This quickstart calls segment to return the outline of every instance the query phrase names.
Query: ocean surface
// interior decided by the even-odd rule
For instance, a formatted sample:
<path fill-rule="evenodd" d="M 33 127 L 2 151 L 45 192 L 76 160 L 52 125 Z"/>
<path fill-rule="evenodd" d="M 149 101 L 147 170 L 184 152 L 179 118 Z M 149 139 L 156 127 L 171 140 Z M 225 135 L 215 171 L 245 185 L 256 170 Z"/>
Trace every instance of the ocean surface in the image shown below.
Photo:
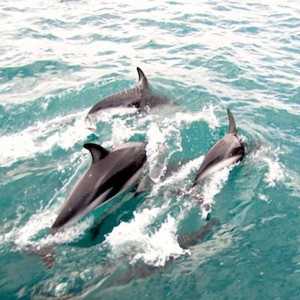
<path fill-rule="evenodd" d="M 176 1 L 46 1 L 42 0 L 30 1 L 2 0 L 0 4 L 0 270 L 0 299 L 277 299 L 300 299 L 300 174 L 300 5 L 298 1 Z M 95 142 L 111 150 L 124 142 L 148 140 L 147 150 L 148 164 L 146 171 L 153 180 L 153 184 L 135 198 L 130 190 L 116 199 L 112 208 L 103 206 L 56 235 L 50 235 L 49 231 L 67 195 L 91 162 L 90 154 L 82 147 L 85 142 Z M 138 79 L 137 66 L 144 71 L 153 89 L 175 103 L 140 114 L 129 114 L 120 109 L 112 113 L 100 114 L 94 124 L 87 124 L 85 117 L 90 108 L 100 100 L 114 93 L 134 87 Z M 203 198 L 202 204 L 192 195 L 175 191 L 190 191 L 197 171 L 207 151 L 228 131 L 227 107 L 231 109 L 236 121 L 239 134 L 248 145 L 249 150 L 243 161 L 214 174 L 196 188 Z M 208 213 L 215 222 L 189 250 L 181 248 L 176 238 L 203 231 Z M 52 268 L 45 268 L 45 259 L 51 259 Z"/>

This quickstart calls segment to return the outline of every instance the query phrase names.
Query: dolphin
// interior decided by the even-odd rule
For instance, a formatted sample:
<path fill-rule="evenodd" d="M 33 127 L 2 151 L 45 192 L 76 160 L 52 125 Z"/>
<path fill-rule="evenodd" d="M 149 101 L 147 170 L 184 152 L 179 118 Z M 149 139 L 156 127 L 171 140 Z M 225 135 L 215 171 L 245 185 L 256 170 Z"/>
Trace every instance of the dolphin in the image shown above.
<path fill-rule="evenodd" d="M 228 108 L 227 110 L 229 121 L 229 128 L 227 134 L 214 145 L 209 151 L 205 157 L 198 171 L 194 182 L 194 186 L 202 180 L 213 173 L 223 168 L 242 160 L 245 154 L 245 143 L 242 142 L 240 137 L 237 134 L 237 130 L 235 121 L 231 112 Z"/>
<path fill-rule="evenodd" d="M 78 220 L 96 208 L 132 187 L 136 185 L 142 174 L 146 160 L 146 149 L 147 142 L 133 142 L 124 144 L 111 151 L 106 149 L 97 144 L 91 143 L 84 144 L 84 148 L 90 151 L 92 158 L 92 164 L 83 176 L 77 182 L 66 199 L 57 218 L 52 226 L 51 232 L 54 234 L 57 230 Z"/>
<path fill-rule="evenodd" d="M 149 106 L 149 108 L 169 103 L 169 101 L 164 97 L 157 94 L 152 91 L 147 79 L 143 71 L 137 66 L 138 77 L 139 76 L 138 84 L 134 87 L 130 89 L 111 95 L 101 100 L 90 109 L 87 115 L 87 119 L 100 111 L 108 110 L 114 108 L 118 107 L 135 108 L 139 111 L 145 111 Z"/>

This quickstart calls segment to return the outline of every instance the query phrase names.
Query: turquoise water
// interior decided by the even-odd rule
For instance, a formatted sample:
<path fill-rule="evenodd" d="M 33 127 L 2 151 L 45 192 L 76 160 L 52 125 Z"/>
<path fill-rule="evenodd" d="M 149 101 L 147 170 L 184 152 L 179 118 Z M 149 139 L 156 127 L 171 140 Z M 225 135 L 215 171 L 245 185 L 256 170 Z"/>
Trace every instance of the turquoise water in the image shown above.
<path fill-rule="evenodd" d="M 0 299 L 300 299 L 299 199 L 300 135 L 300 7 L 297 1 L 190 1 L 147 1 L 137 4 L 127 1 L 38 1 L 33 2 L 2 1 L 0 5 L 1 56 L 0 77 L 0 168 L 1 218 L 0 225 Z M 147 149 L 150 175 L 156 182 L 149 190 L 135 198 L 128 194 L 119 208 L 105 218 L 100 227 L 96 226 L 104 208 L 95 211 L 63 232 L 53 236 L 47 235 L 67 194 L 90 164 L 90 156 L 81 146 L 86 142 L 98 142 L 110 149 L 128 140 L 150 140 Z M 220 221 L 205 238 L 187 251 L 180 248 L 175 236 L 199 231 L 205 225 L 206 209 L 189 197 L 169 192 L 176 187 L 188 190 L 205 153 L 228 130 L 226 108 L 232 109 L 240 133 L 252 149 L 242 162 L 231 168 L 216 173 L 198 188 L 211 208 L 211 216 Z M 84 119 L 89 108 L 105 96 L 134 86 L 137 80 L 136 66 L 143 68 L 153 88 L 180 105 L 152 111 L 147 115 L 133 115 L 121 114 L 100 116 L 94 132 L 90 131 Z M 39 258 L 29 250 L 38 247 L 55 251 L 55 264 L 48 271 Z M 166 179 L 162 175 L 164 168 L 177 167 Z M 147 268 L 132 275 L 132 267 L 146 264 Z"/>

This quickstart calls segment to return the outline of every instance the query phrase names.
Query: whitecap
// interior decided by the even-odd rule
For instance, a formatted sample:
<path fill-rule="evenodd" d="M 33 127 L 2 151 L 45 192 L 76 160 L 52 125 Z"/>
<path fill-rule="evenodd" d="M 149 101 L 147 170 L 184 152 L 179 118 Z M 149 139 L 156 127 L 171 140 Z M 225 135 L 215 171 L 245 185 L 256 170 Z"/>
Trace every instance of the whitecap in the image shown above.
<path fill-rule="evenodd" d="M 0 137 L 0 142 L 2 146 L 2 150 L 0 156 L 0 164 L 3 166 L 8 166 L 21 159 L 33 157 L 38 153 L 45 153 L 57 146 L 67 150 L 72 147 L 79 141 L 84 139 L 90 132 L 84 127 L 84 113 L 81 112 L 76 114 L 72 114 L 65 116 L 60 116 L 48 121 L 42 122 L 38 122 L 22 131 Z"/>

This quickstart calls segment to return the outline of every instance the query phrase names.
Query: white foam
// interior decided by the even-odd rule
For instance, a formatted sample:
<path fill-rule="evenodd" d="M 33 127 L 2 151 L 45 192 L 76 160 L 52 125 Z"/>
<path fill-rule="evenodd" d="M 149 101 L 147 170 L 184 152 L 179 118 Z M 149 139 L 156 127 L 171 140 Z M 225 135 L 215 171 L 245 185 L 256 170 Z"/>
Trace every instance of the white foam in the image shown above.
<path fill-rule="evenodd" d="M 279 160 L 280 149 L 278 147 L 275 151 L 268 147 L 263 147 L 254 154 L 255 159 L 263 161 L 267 165 L 268 169 L 269 170 L 265 173 L 264 180 L 268 187 L 275 187 L 278 182 L 284 182 L 287 176 L 285 174 L 284 170 L 284 166 Z"/>
<path fill-rule="evenodd" d="M 202 218 L 206 218 L 208 214 L 211 210 L 211 208 L 215 201 L 214 202 L 214 197 L 219 193 L 225 184 L 228 179 L 229 174 L 231 170 L 236 164 L 232 165 L 232 166 L 224 168 L 213 174 L 206 180 L 203 186 L 202 193 L 203 198 L 202 211 Z"/>
<path fill-rule="evenodd" d="M 204 106 L 203 110 L 195 113 L 185 113 L 179 112 L 176 114 L 176 118 L 178 122 L 191 123 L 197 121 L 203 121 L 207 122 L 210 128 L 211 129 L 215 129 L 214 128 L 219 126 L 219 122 L 215 114 L 214 115 L 215 106 L 211 104 Z"/>
<path fill-rule="evenodd" d="M 202 217 L 206 218 L 208 213 L 211 211 L 211 208 L 214 203 L 214 197 L 221 191 L 227 180 L 230 172 L 237 164 L 234 164 L 228 167 L 226 167 L 211 175 L 205 180 L 203 186 L 200 184 L 193 189 L 187 179 L 189 175 L 195 173 L 199 168 L 205 156 L 202 156 L 198 158 L 191 161 L 184 165 L 176 172 L 166 179 L 166 180 L 155 185 L 152 190 L 151 195 L 154 196 L 159 194 L 162 188 L 166 187 L 176 191 L 176 188 L 180 193 L 180 190 L 183 191 L 183 195 L 187 195 L 194 199 L 195 193 L 204 201 L 201 205 L 202 209 Z"/>
<path fill-rule="evenodd" d="M 4 234 L 0 239 L 4 243 L 13 243 L 17 249 L 23 249 L 30 245 L 31 246 L 43 246 L 64 243 L 71 241 L 80 236 L 84 231 L 86 229 L 92 225 L 93 220 L 92 216 L 83 221 L 73 225 L 60 232 L 58 232 L 54 235 L 49 234 L 45 237 L 39 240 L 36 240 L 36 236 L 43 230 L 47 230 L 50 229 L 56 218 L 59 205 L 45 209 L 38 212 L 31 216 L 29 220 L 23 225 L 19 226 L 15 226 L 10 232 Z"/>
<path fill-rule="evenodd" d="M 176 235 L 177 227 L 180 217 L 175 219 L 169 215 L 166 221 L 162 224 L 160 228 L 153 232 L 149 228 L 149 227 L 161 213 L 162 208 L 153 208 L 151 209 L 145 209 L 140 213 L 135 213 L 133 220 L 128 223 L 123 222 L 118 226 L 106 237 L 106 241 L 111 248 L 111 256 L 118 257 L 127 256 L 131 257 L 131 263 L 134 263 L 139 260 L 143 260 L 145 263 L 156 266 L 163 266 L 167 260 L 171 257 L 175 258 L 187 252 L 180 247 L 177 241 Z"/>
<path fill-rule="evenodd" d="M 176 235 L 178 220 L 176 220 L 169 215 L 165 223 L 163 223 L 161 227 L 151 235 L 147 235 L 143 242 L 143 247 L 142 251 L 136 254 L 130 263 L 134 263 L 142 259 L 145 263 L 150 264 L 156 266 L 164 266 L 167 260 L 171 257 L 176 258 L 184 254 L 190 252 L 187 250 L 183 250 L 178 243 Z"/>
<path fill-rule="evenodd" d="M 197 172 L 196 171 L 200 166 L 204 158 L 204 156 L 200 156 L 200 157 L 190 161 L 187 163 L 181 166 L 181 167 L 178 171 L 174 172 L 171 176 L 167 177 L 164 181 L 160 182 L 154 186 L 151 192 L 151 195 L 154 196 L 158 194 L 161 188 L 168 187 L 172 187 L 174 190 L 174 185 L 176 190 L 179 186 L 183 188 L 187 185 L 186 180 L 189 175 L 193 172 Z"/>
<path fill-rule="evenodd" d="M 56 146 L 66 149 L 71 148 L 74 144 L 83 139 L 90 133 L 84 126 L 84 117 L 85 113 L 81 113 L 73 114 L 62 117 L 57 117 L 49 121 L 43 122 L 38 122 L 24 130 L 20 132 L 0 137 L 0 142 L 2 146 L 2 150 L 0 156 L 0 164 L 3 166 L 8 166 L 19 160 L 19 159 L 32 157 L 38 153 L 44 153 L 49 151 Z"/>
<path fill-rule="evenodd" d="M 126 126 L 126 124 L 123 120 L 119 119 L 114 119 L 113 122 L 112 133 L 111 140 L 111 144 L 114 145 L 119 145 L 128 141 L 134 133 L 137 133 L 130 127 Z"/>
<path fill-rule="evenodd" d="M 160 127 L 155 123 L 151 123 L 147 131 L 147 136 L 148 142 L 146 150 L 147 150 L 147 157 L 149 165 L 149 175 L 152 180 L 156 183 L 158 183 L 165 172 L 167 167 L 168 162 L 172 155 L 176 152 L 182 150 L 181 143 L 181 137 L 180 132 L 177 127 L 172 124 L 166 124 Z"/>
<path fill-rule="evenodd" d="M 63 244 L 74 240 L 79 237 L 83 235 L 84 231 L 91 227 L 94 222 L 94 218 L 91 216 L 82 221 L 78 222 L 77 223 L 65 228 L 64 230 L 58 232 L 54 235 L 48 235 L 44 238 L 37 242 L 37 245 L 42 246 L 52 245 L 57 244 Z"/>
<path fill-rule="evenodd" d="M 140 114 L 134 118 L 125 116 L 133 111 L 131 109 L 123 108 L 115 108 L 110 111 L 104 111 L 97 115 L 96 119 L 87 120 L 87 126 L 93 130 L 95 129 L 94 122 L 99 121 L 107 122 L 111 124 L 111 130 L 108 135 L 108 140 L 102 142 L 103 147 L 112 147 L 128 141 L 133 136 L 136 134 L 144 135 L 146 126 L 146 137 L 149 143 L 148 149 L 152 149 L 152 154 L 150 151 L 150 161 L 153 157 L 153 167 L 154 167 L 159 156 L 161 159 L 161 154 L 168 151 L 172 151 L 165 160 L 165 164 L 167 162 L 169 157 L 176 151 L 181 151 L 181 137 L 179 129 L 182 123 L 188 124 L 197 121 L 206 121 L 211 129 L 212 129 L 219 125 L 219 123 L 214 113 L 215 107 L 211 104 L 204 107 L 202 111 L 194 113 L 190 112 L 179 112 L 166 115 L 155 114 L 151 114 L 152 110 L 150 110 L 148 115 Z M 163 172 L 164 168 L 158 167 L 158 170 L 153 170 L 153 180 L 158 182 Z"/>

